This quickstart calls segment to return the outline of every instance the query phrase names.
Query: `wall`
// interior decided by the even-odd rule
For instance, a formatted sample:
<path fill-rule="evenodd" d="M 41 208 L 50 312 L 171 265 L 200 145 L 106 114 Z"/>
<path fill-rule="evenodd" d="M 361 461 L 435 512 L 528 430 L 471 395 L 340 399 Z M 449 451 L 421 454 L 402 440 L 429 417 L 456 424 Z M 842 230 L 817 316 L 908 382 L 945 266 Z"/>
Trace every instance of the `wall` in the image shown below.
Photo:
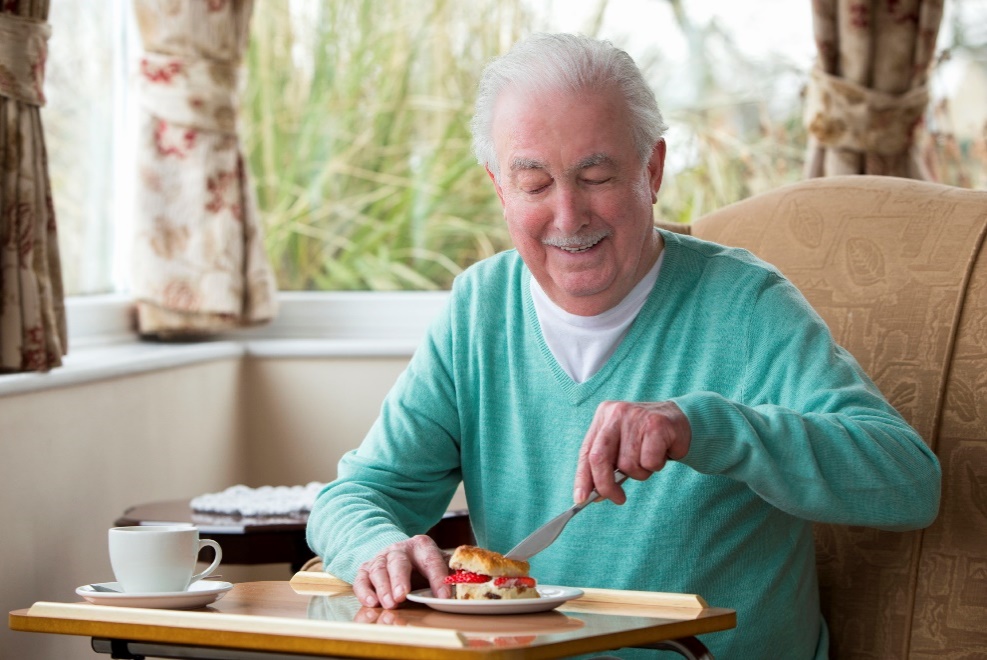
<path fill-rule="evenodd" d="M 339 456 L 358 444 L 376 416 L 381 401 L 408 358 L 247 358 L 235 357 L 79 385 L 0 397 L 0 558 L 5 568 L 0 574 L 0 608 L 5 613 L 44 600 L 76 601 L 75 588 L 85 583 L 113 579 L 106 550 L 106 530 L 127 507 L 141 502 L 188 497 L 233 485 L 296 484 L 333 479 Z M 88 638 L 15 632 L 0 627 L 0 660 L 33 660 L 93 658 Z M 222 566 L 223 578 L 236 582 L 253 579 L 288 579 L 288 564 L 263 567 Z"/>
<path fill-rule="evenodd" d="M 266 358 L 248 357 L 245 361 L 246 377 L 244 421 L 248 461 L 246 478 L 250 486 L 303 484 L 312 481 L 326 482 L 335 478 L 337 462 L 344 453 L 358 445 L 377 416 L 382 400 L 407 363 L 407 358 Z"/>

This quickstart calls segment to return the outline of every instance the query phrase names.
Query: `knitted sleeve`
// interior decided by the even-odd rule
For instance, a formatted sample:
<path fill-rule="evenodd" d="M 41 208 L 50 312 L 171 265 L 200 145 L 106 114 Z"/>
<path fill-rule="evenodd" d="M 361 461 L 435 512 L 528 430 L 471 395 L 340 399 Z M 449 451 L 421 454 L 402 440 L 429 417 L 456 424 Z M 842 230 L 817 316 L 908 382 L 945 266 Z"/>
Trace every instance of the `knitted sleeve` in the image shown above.
<path fill-rule="evenodd" d="M 742 401 L 733 401 L 712 392 L 694 392 L 674 399 L 686 414 L 692 427 L 692 445 L 682 462 L 702 473 L 722 475 L 745 483 L 760 497 L 783 511 L 807 520 L 903 530 L 929 526 L 938 513 L 941 473 L 937 459 L 919 436 L 884 398 L 851 355 L 835 343 L 827 327 L 794 286 L 776 273 L 768 273 L 751 304 L 745 342 L 746 368 Z"/>
<path fill-rule="evenodd" d="M 309 517 L 307 538 L 310 548 L 323 559 L 327 571 L 351 583 L 360 565 L 389 545 L 426 531 L 438 521 L 446 510 L 460 480 L 458 419 L 449 353 L 451 304 L 431 327 L 427 336 L 384 401 L 380 415 L 359 448 L 346 454 L 339 463 L 338 478 L 327 486 L 319 496 Z"/>

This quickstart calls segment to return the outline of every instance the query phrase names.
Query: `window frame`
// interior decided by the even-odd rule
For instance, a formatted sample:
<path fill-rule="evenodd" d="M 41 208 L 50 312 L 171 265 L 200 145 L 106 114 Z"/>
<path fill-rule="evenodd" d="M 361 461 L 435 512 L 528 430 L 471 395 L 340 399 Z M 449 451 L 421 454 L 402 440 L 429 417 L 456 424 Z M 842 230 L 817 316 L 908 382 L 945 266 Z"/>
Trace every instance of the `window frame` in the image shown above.
<path fill-rule="evenodd" d="M 69 349 L 62 366 L 45 373 L 35 372 L 0 375 L 0 397 L 52 389 L 112 378 L 145 373 L 213 360 L 252 357 L 269 359 L 372 358 L 410 358 L 424 336 L 430 323 L 441 312 L 449 295 L 449 291 L 417 291 L 399 292 L 356 291 L 352 292 L 281 292 L 278 297 L 280 308 L 277 318 L 269 324 L 233 331 L 204 341 L 171 343 L 141 340 L 136 330 L 136 306 L 129 294 L 121 293 L 66 297 L 66 313 L 69 332 Z"/>

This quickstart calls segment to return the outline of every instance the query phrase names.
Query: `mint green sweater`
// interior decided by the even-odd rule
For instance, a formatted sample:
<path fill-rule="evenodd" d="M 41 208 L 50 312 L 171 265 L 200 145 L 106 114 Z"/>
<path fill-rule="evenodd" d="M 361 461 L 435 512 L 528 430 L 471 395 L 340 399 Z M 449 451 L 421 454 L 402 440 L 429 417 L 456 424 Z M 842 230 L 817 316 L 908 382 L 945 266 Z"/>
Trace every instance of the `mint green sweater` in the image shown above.
<path fill-rule="evenodd" d="M 334 575 L 353 580 L 358 566 L 389 544 L 428 530 L 441 516 L 462 480 L 478 545 L 505 553 L 539 525 L 570 506 L 578 451 L 598 404 L 604 400 L 675 401 L 691 421 L 692 441 L 688 455 L 643 482 L 625 482 L 626 504 L 599 503 L 576 516 L 553 546 L 532 559 L 532 573 L 542 584 L 697 593 L 713 605 L 737 609 L 738 628 L 702 639 L 718 658 L 826 658 L 828 636 L 819 609 L 811 520 L 903 530 L 929 525 L 939 511 L 940 471 L 936 457 L 888 403 L 798 292 L 778 271 L 746 252 L 663 231 L 667 251 L 655 288 L 612 358 L 589 381 L 575 384 L 557 364 L 542 336 L 529 291 L 530 273 L 514 250 L 476 264 L 456 280 L 448 305 L 384 402 L 380 416 L 361 446 L 340 461 L 339 477 L 322 492 L 309 519 L 308 542 Z"/>

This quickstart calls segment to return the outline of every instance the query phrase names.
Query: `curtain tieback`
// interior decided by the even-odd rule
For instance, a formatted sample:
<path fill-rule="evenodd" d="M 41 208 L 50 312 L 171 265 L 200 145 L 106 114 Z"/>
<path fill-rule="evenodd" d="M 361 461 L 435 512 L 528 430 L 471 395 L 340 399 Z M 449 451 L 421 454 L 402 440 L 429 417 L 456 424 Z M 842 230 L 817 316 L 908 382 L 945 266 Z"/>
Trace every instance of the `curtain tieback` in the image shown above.
<path fill-rule="evenodd" d="M 191 58 L 148 52 L 141 59 L 139 76 L 142 104 L 147 112 L 170 123 L 202 130 L 235 135 L 240 80 L 239 67 L 220 61 L 202 58 Z"/>
<path fill-rule="evenodd" d="M 47 42 L 51 34 L 51 26 L 45 22 L 0 11 L 0 96 L 40 107 L 46 103 L 43 91 L 45 68 L 48 48 Z"/>
<path fill-rule="evenodd" d="M 812 69 L 807 91 L 804 125 L 821 146 L 891 156 L 906 152 L 911 147 L 913 130 L 923 116 L 929 100 L 928 88 L 924 85 L 916 87 L 900 95 L 890 94 L 866 88 L 841 77 L 827 74 L 817 66 Z"/>

